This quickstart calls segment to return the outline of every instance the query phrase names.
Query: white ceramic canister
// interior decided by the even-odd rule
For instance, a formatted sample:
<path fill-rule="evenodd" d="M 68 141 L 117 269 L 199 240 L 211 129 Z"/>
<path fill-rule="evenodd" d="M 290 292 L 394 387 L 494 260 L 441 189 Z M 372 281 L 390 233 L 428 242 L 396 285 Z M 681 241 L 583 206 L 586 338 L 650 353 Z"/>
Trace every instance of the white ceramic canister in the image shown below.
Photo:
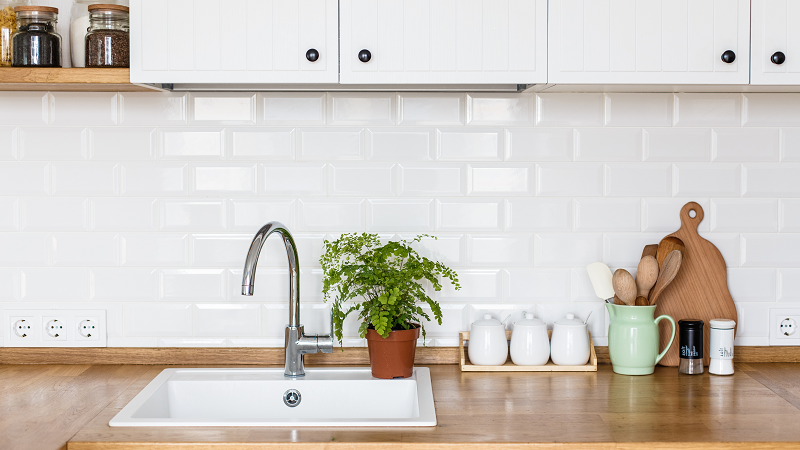
<path fill-rule="evenodd" d="M 471 325 L 470 337 L 468 347 L 468 353 L 471 363 L 475 365 L 503 365 L 508 357 L 508 343 L 504 326 L 500 321 L 492 318 L 491 314 L 485 314 L 482 320 L 477 320 Z"/>
<path fill-rule="evenodd" d="M 710 322 L 710 356 L 709 373 L 717 375 L 732 375 L 734 372 L 733 360 L 734 354 L 734 335 L 735 321 L 726 319 L 712 319 Z"/>
<path fill-rule="evenodd" d="M 550 343 L 546 323 L 538 319 L 535 319 L 533 313 L 526 313 L 524 319 L 514 323 L 510 347 L 510 354 L 513 363 L 517 365 L 546 365 L 550 356 Z"/>
<path fill-rule="evenodd" d="M 588 362 L 590 355 L 590 347 L 587 324 L 580 320 L 575 318 L 574 314 L 568 313 L 565 319 L 558 320 L 554 324 L 551 342 L 551 358 L 554 364 L 559 365 L 584 365 Z"/>

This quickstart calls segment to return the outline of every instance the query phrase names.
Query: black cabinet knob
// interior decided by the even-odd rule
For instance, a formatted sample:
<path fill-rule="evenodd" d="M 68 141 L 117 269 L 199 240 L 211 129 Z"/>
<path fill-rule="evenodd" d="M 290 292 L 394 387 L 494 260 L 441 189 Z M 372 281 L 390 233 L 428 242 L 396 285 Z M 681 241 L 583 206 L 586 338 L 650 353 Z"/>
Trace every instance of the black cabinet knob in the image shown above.
<path fill-rule="evenodd" d="M 734 62 L 736 58 L 736 54 L 731 50 L 727 50 L 722 54 L 721 58 L 723 62 L 730 64 Z"/>
<path fill-rule="evenodd" d="M 316 62 L 319 58 L 319 52 L 315 49 L 312 48 L 307 51 L 306 55 L 306 59 L 311 62 Z"/>
<path fill-rule="evenodd" d="M 770 59 L 773 64 L 780 65 L 784 63 L 786 59 L 785 54 L 782 52 L 778 51 L 773 54 L 770 58 Z"/>
<path fill-rule="evenodd" d="M 358 54 L 358 58 L 361 62 L 366 63 L 370 61 L 371 59 L 371 53 L 369 50 L 363 49 Z"/>

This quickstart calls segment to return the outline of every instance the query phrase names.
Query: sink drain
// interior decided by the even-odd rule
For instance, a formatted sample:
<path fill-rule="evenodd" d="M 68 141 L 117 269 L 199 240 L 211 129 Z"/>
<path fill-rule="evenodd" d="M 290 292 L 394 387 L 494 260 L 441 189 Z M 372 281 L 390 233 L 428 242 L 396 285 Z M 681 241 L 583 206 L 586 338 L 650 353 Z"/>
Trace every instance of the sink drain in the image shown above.
<path fill-rule="evenodd" d="M 294 389 L 291 389 L 286 391 L 283 395 L 283 400 L 286 405 L 290 407 L 295 407 L 299 405 L 301 401 L 301 396 L 300 392 Z"/>

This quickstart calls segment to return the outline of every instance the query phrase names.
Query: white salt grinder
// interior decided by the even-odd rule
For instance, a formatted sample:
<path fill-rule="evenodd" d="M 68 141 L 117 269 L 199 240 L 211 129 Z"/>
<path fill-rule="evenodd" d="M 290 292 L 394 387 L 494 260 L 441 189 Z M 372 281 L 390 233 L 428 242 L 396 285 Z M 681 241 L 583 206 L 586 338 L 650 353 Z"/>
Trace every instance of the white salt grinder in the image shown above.
<path fill-rule="evenodd" d="M 712 319 L 710 322 L 710 356 L 709 373 L 717 375 L 732 375 L 734 372 L 733 360 L 734 354 L 734 328 L 736 324 L 734 320 L 720 319 Z"/>

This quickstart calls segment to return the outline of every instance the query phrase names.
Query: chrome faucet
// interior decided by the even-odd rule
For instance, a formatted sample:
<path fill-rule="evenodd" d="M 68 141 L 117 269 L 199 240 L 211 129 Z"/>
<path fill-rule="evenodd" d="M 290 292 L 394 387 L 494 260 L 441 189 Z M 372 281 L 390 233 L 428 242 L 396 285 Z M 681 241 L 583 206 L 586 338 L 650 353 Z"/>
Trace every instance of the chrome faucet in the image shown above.
<path fill-rule="evenodd" d="M 282 237 L 288 258 L 289 268 L 289 322 L 285 330 L 285 377 L 301 377 L 305 375 L 304 368 L 304 354 L 311 353 L 332 353 L 333 349 L 332 337 L 328 335 L 305 336 L 303 326 L 300 322 L 299 283 L 299 271 L 298 256 L 295 243 L 291 234 L 285 225 L 279 222 L 269 222 L 260 229 L 253 238 L 244 267 L 242 287 L 242 295 L 253 296 L 257 262 L 262 247 L 266 239 L 275 231 Z"/>

